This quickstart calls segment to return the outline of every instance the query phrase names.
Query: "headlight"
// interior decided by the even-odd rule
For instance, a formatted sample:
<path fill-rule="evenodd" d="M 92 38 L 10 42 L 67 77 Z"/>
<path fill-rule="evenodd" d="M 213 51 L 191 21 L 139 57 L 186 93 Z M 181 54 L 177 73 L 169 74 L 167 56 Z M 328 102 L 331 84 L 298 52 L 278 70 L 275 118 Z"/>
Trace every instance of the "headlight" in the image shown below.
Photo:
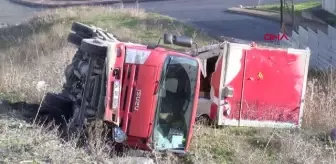
<path fill-rule="evenodd" d="M 116 81 L 118 80 L 114 81 L 113 90 L 113 100 L 112 100 L 113 102 L 112 107 L 113 109 L 117 109 L 119 104 L 119 99 L 121 90 L 120 87 L 121 89 L 120 85 L 120 81 Z"/>
<path fill-rule="evenodd" d="M 123 143 L 127 138 L 126 134 L 118 127 L 114 127 L 113 130 L 113 137 L 115 138 L 113 138 L 115 142 L 119 143 Z"/>

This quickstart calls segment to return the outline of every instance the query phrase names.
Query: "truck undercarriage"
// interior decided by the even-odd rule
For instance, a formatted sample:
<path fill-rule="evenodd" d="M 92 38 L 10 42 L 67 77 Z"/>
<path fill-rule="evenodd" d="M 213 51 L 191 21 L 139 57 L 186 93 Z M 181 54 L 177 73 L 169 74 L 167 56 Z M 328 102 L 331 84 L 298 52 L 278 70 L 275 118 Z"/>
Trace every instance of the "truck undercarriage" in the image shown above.
<path fill-rule="evenodd" d="M 105 105 L 106 75 L 106 47 L 103 45 L 104 41 L 99 39 L 103 38 L 113 40 L 117 39 L 107 33 L 98 33 L 102 31 L 82 24 L 74 23 L 71 29 L 78 32 L 76 33 L 71 32 L 68 37 L 68 41 L 78 46 L 79 47 L 70 64 L 65 69 L 64 73 L 66 80 L 63 86 L 62 92 L 58 94 L 52 93 L 47 93 L 42 101 L 39 115 L 51 115 L 56 120 L 62 120 L 54 117 L 62 117 L 63 123 L 67 125 L 63 130 L 68 137 L 69 138 L 73 137 L 84 130 L 91 123 L 103 117 L 103 112 Z M 108 132 L 110 137 L 117 135 L 122 138 L 114 137 L 117 142 L 125 137 L 123 133 L 120 134 L 120 128 Z M 108 124 L 108 126 L 113 126 L 109 129 L 118 128 L 112 124 Z"/>

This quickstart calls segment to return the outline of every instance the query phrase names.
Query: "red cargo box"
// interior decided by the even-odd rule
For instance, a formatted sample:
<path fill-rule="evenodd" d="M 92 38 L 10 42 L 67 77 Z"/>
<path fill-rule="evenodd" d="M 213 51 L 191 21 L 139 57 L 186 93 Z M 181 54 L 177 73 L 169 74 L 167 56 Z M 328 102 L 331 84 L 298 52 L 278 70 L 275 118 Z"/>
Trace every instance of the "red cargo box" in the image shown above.
<path fill-rule="evenodd" d="M 206 60 L 217 58 L 216 64 L 212 63 L 214 72 L 206 71 L 206 67 L 203 67 L 204 71 L 211 75 L 211 104 L 201 100 L 200 102 L 205 104 L 199 104 L 198 115 L 209 115 L 212 120 L 216 120 L 219 125 L 247 126 L 264 127 L 300 127 L 303 113 L 304 100 L 304 96 L 307 78 L 310 53 L 309 49 L 304 50 L 296 49 L 282 49 L 258 47 L 253 47 L 249 45 L 232 43 L 225 43 L 219 50 L 217 55 L 209 54 L 200 57 L 208 68 L 210 63 Z"/>

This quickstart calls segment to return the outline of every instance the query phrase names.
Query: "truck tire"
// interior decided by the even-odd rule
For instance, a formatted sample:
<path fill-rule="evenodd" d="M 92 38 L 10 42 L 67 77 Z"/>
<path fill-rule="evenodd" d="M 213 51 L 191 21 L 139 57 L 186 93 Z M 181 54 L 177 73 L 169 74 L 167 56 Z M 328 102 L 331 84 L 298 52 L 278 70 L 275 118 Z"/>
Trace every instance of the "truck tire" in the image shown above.
<path fill-rule="evenodd" d="M 74 31 L 74 32 L 79 34 L 85 38 L 90 38 L 94 37 L 95 29 L 94 27 L 91 27 L 87 25 L 77 22 L 74 22 L 72 25 L 71 30 Z"/>
<path fill-rule="evenodd" d="M 80 46 L 82 41 L 84 38 L 77 34 L 73 32 L 72 32 L 68 35 L 67 40 L 67 41 L 79 47 Z"/>
<path fill-rule="evenodd" d="M 107 49 L 107 45 L 106 45 L 105 41 L 97 38 L 93 39 L 86 39 L 82 40 L 80 48 L 80 50 L 87 53 L 91 55 L 95 55 L 96 57 L 105 58 L 106 56 Z"/>
<path fill-rule="evenodd" d="M 75 96 L 78 94 L 79 90 L 74 89 L 79 82 L 81 77 L 78 73 L 80 69 L 79 67 L 78 69 L 78 63 L 82 61 L 85 61 L 85 55 L 83 51 L 78 50 L 74 56 L 71 63 L 65 68 L 64 73 L 66 80 L 64 84 L 63 85 L 63 89 L 62 93 L 67 95 L 68 97 L 69 98 L 74 101 L 75 100 L 74 96 Z"/>
<path fill-rule="evenodd" d="M 202 115 L 201 115 L 197 117 L 195 122 L 203 125 L 208 125 L 210 121 L 210 119 L 208 115 L 204 114 Z"/>
<path fill-rule="evenodd" d="M 39 113 L 40 117 L 43 116 L 41 117 L 45 116 L 53 119 L 57 125 L 63 124 L 63 123 L 71 117 L 72 111 L 71 113 L 72 105 L 72 101 L 66 97 L 60 94 L 51 93 L 47 93 L 44 98 L 41 104 L 41 109 L 40 107 Z"/>

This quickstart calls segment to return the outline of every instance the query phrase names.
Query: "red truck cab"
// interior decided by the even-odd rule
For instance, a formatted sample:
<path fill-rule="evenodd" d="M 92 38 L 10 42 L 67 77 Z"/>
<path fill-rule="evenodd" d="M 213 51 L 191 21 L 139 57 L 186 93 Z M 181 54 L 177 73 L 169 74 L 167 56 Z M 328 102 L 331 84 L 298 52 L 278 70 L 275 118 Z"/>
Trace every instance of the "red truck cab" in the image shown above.
<path fill-rule="evenodd" d="M 200 79 L 200 64 L 198 59 L 192 56 L 173 51 L 160 47 L 153 47 L 130 43 L 118 43 L 109 45 L 110 52 L 108 59 L 109 66 L 108 71 L 109 77 L 106 97 L 107 103 L 105 111 L 104 120 L 113 123 L 119 127 L 127 138 L 125 141 L 128 146 L 145 150 L 166 150 L 181 153 L 188 151 L 189 146 L 192 135 L 192 130 L 195 120 L 199 95 Z M 120 72 L 118 76 L 115 76 L 116 72 Z"/>

